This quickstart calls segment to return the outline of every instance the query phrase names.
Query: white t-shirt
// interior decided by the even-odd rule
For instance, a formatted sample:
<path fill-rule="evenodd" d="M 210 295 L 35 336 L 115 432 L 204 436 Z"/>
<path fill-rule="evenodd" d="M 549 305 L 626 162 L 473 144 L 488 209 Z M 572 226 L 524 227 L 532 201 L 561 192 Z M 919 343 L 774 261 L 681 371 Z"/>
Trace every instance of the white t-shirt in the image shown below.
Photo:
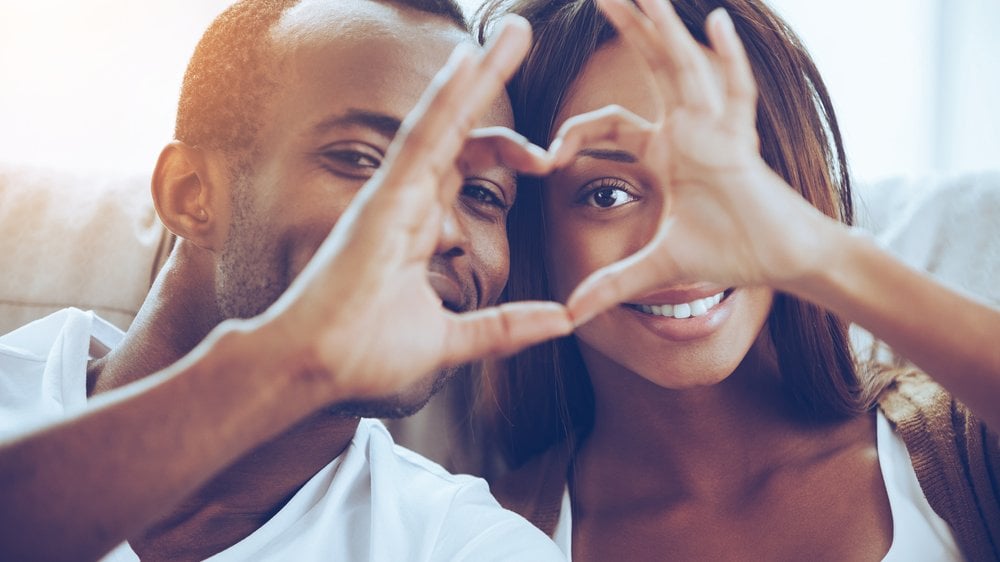
<path fill-rule="evenodd" d="M 922 492 L 904 442 L 881 412 L 877 412 L 877 449 L 881 471 L 889 499 L 893 522 L 893 539 L 889 550 L 883 558 L 883 562 L 913 562 L 924 561 L 943 562 L 964 560 L 948 524 L 934 512 Z M 568 486 L 564 491 L 559 520 L 553 534 L 554 540 L 567 558 L 571 558 L 572 535 L 572 510 Z"/>
<path fill-rule="evenodd" d="M 348 449 L 308 481 L 277 514 L 255 532 L 209 560 L 269 560 L 565 560 L 551 540 L 521 517 L 500 507 L 482 479 L 464 475 L 452 475 L 434 463 L 395 444 L 380 421 L 363 419 Z M 0 338 L 0 431 L 9 432 L 42 416 L 61 416 L 86 404 L 86 366 L 88 357 L 116 346 L 123 333 L 89 312 L 68 308 Z M 125 542 L 104 558 L 115 562 L 139 560 Z"/>

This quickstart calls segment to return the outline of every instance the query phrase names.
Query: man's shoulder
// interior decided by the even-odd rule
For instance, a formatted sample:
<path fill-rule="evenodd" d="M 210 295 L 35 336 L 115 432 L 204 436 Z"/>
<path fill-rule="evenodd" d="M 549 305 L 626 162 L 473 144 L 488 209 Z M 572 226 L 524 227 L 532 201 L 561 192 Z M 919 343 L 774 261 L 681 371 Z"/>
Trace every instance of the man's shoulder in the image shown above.
<path fill-rule="evenodd" d="M 416 494 L 428 493 L 438 495 L 447 490 L 456 493 L 466 488 L 479 489 L 490 498 L 487 484 L 483 479 L 465 474 L 453 474 L 434 461 L 406 447 L 396 444 L 386 426 L 380 420 L 363 418 L 360 423 L 353 445 L 363 447 L 370 463 L 373 476 L 380 475 L 392 478 L 391 482 L 407 481 L 413 483 L 419 482 L 420 486 L 410 488 Z"/>
<path fill-rule="evenodd" d="M 395 443 L 391 433 L 383 422 L 376 419 L 362 418 L 359 428 L 359 432 L 364 431 L 368 433 L 368 438 L 382 447 L 391 449 L 401 470 L 424 474 L 429 478 L 438 481 L 443 485 L 452 486 L 476 485 L 483 479 L 465 474 L 453 474 L 433 460 L 417 452 L 402 445 Z"/>
<path fill-rule="evenodd" d="M 362 420 L 355 445 L 363 444 L 370 464 L 373 508 L 375 513 L 393 513 L 403 521 L 409 521 L 408 528 L 412 531 L 421 526 L 436 537 L 432 542 L 434 558 L 467 559 L 512 559 L 526 556 L 531 559 L 562 559 L 561 554 L 549 538 L 522 517 L 502 507 L 492 495 L 486 482 L 481 478 L 463 474 L 452 474 L 433 461 L 411 450 L 395 444 L 385 426 L 377 420 Z M 357 442 L 363 432 L 367 433 L 365 444 Z"/>
<path fill-rule="evenodd" d="M 120 341 L 122 334 L 118 329 L 98 317 L 94 313 L 68 308 L 32 322 L 0 338 L 0 431 L 10 431 L 45 417 L 59 417 L 71 409 L 83 406 L 86 402 L 86 370 L 88 360 L 104 353 Z"/>
<path fill-rule="evenodd" d="M 77 335 L 84 338 L 93 338 L 99 345 L 109 348 L 113 347 L 119 343 L 124 334 L 116 327 L 92 312 L 69 307 L 35 320 L 0 337 L 0 353 L 18 355 L 23 358 L 33 358 L 43 360 L 48 356 L 51 348 L 60 337 Z"/>

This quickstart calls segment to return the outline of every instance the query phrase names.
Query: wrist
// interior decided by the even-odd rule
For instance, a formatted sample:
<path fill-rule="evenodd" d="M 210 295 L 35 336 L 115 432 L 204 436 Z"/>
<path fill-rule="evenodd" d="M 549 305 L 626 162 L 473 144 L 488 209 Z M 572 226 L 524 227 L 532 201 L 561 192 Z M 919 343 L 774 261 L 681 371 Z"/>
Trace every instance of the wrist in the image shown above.
<path fill-rule="evenodd" d="M 808 265 L 799 276 L 782 289 L 818 304 L 829 306 L 829 299 L 848 290 L 853 280 L 858 278 L 857 271 L 864 266 L 869 250 L 875 247 L 875 243 L 868 232 L 856 227 L 849 227 L 828 219 L 824 224 L 817 226 L 818 231 L 813 247 L 814 254 Z"/>
<path fill-rule="evenodd" d="M 333 379 L 327 369 L 320 369 L 315 346 L 310 344 L 315 337 L 287 324 L 283 317 L 266 314 L 250 319 L 234 319 L 223 322 L 209 337 L 216 338 L 214 345 L 220 350 L 220 355 L 246 375 L 246 384 L 255 384 L 288 404 L 292 404 L 303 416 L 325 406 L 339 398 L 338 390 L 331 384 Z"/>
<path fill-rule="evenodd" d="M 762 281 L 776 289 L 794 294 L 819 281 L 827 274 L 835 261 L 842 256 L 842 240 L 849 230 L 844 225 L 822 213 L 761 160 L 759 164 L 755 182 L 760 187 L 756 200 L 762 206 L 758 211 L 758 216 L 765 217 L 756 227 L 759 231 L 751 239 L 760 244 L 756 251 L 762 258 Z"/>

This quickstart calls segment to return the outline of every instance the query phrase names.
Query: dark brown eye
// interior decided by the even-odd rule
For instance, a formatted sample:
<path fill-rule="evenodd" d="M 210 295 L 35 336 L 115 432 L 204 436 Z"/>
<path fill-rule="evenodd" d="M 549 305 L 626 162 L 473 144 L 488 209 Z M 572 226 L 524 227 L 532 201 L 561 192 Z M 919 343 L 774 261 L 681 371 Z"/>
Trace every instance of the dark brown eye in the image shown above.
<path fill-rule="evenodd" d="M 591 197 L 594 205 L 603 208 L 609 208 L 617 205 L 619 200 L 625 199 L 627 195 L 623 191 L 611 188 L 605 188 L 594 192 Z"/>
<path fill-rule="evenodd" d="M 319 155 L 323 166 L 336 174 L 352 178 L 365 179 L 371 177 L 381 164 L 382 154 L 374 148 L 364 143 L 356 142 L 340 142 L 329 146 L 322 150 Z"/>
<path fill-rule="evenodd" d="M 596 186 L 585 193 L 581 200 L 582 204 L 602 209 L 608 209 L 616 207 L 638 200 L 638 197 L 633 194 L 629 186 L 626 182 L 610 178 L 606 178 L 599 181 Z"/>

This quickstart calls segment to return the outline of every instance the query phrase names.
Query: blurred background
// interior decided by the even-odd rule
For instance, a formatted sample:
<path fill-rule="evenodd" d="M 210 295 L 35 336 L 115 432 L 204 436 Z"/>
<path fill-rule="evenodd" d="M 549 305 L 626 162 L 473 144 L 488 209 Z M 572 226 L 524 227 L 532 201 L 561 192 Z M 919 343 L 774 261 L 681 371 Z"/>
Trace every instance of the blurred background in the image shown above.
<path fill-rule="evenodd" d="M 229 0 L 176 0 L 172 2 L 136 2 L 132 0 L 41 0 L 36 2 L 0 1 L 0 160 L 84 171 L 149 172 L 163 144 L 171 139 L 175 106 L 184 67 L 200 35 L 212 18 L 229 4 Z M 840 119 L 854 173 L 864 182 L 895 175 L 920 175 L 1000 168 L 1000 35 L 994 32 L 1000 21 L 1000 0 L 842 0 L 835 2 L 772 0 L 772 4 L 801 36 L 827 80 Z M 460 0 L 470 14 L 480 0 Z"/>

